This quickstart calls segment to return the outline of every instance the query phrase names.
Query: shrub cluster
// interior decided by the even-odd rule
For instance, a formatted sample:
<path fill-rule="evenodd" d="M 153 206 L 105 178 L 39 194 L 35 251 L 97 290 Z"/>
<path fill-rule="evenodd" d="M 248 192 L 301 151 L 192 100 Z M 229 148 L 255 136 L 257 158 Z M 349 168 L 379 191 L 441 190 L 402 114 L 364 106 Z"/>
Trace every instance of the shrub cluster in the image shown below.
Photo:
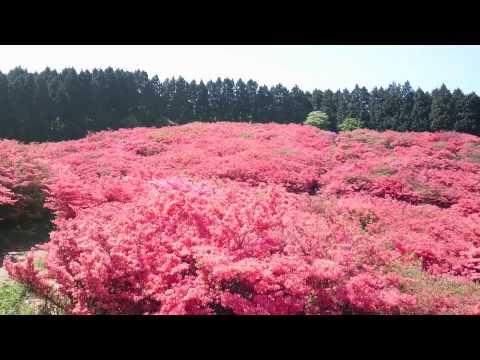
<path fill-rule="evenodd" d="M 37 217 L 42 210 L 43 200 L 43 183 L 46 173 L 46 168 L 31 152 L 29 147 L 10 140 L 2 140 L 0 143 L 0 222 L 13 219 L 17 219 L 22 216 L 31 218 Z"/>
<path fill-rule="evenodd" d="M 381 133 L 360 129 L 338 135 L 299 125 L 252 125 L 237 123 L 196 124 L 158 129 L 137 129 L 101 132 L 77 141 L 53 144 L 29 145 L 30 156 L 48 161 L 50 176 L 44 183 L 48 197 L 46 206 L 57 214 L 43 270 L 36 269 L 33 253 L 25 261 L 5 260 L 5 266 L 15 280 L 25 283 L 69 313 L 84 314 L 434 314 L 444 313 L 475 314 L 480 313 L 480 229 L 480 165 L 474 159 L 480 144 L 478 137 L 453 133 Z"/>

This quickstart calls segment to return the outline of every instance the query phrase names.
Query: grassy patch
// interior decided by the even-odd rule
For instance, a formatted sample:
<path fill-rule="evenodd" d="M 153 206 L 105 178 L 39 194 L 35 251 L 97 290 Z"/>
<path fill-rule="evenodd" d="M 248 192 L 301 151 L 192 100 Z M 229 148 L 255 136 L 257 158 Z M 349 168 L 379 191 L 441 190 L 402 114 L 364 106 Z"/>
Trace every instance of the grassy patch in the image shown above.
<path fill-rule="evenodd" d="M 343 178 L 344 185 L 345 184 L 346 184 L 350 185 L 351 189 L 355 191 L 368 191 L 371 187 L 372 183 L 371 179 L 365 176 L 359 175 L 354 175 L 352 176 L 347 176 Z"/>
<path fill-rule="evenodd" d="M 480 153 L 468 153 L 466 156 L 467 159 L 472 162 L 479 163 L 480 163 Z"/>
<path fill-rule="evenodd" d="M 243 132 L 238 135 L 240 138 L 247 139 L 251 138 L 251 134 L 246 132 Z"/>
<path fill-rule="evenodd" d="M 367 229 L 368 225 L 373 224 L 379 221 L 379 219 L 377 215 L 370 209 L 353 209 L 352 212 L 353 217 L 356 218 L 359 223 L 361 232 L 365 234 L 370 233 Z"/>
<path fill-rule="evenodd" d="M 387 166 L 382 166 L 373 170 L 372 173 L 373 175 L 382 176 L 390 176 L 396 174 L 398 171 Z"/>
<path fill-rule="evenodd" d="M 36 268 L 40 271 L 45 271 L 47 270 L 44 263 L 43 259 L 39 258 L 37 258 L 36 260 L 35 258 L 34 264 L 35 268 Z"/>
<path fill-rule="evenodd" d="M 441 191 L 437 189 L 435 189 L 426 184 L 425 184 L 413 179 L 409 179 L 408 182 L 413 190 L 418 194 L 422 196 L 427 198 L 438 199 L 441 197 Z"/>
<path fill-rule="evenodd" d="M 282 155 L 294 155 L 296 153 L 295 150 L 285 147 L 283 148 L 281 148 L 278 152 Z"/>
<path fill-rule="evenodd" d="M 169 138 L 172 134 L 172 132 L 167 130 L 162 129 L 162 130 L 157 131 L 149 137 L 154 141 L 159 142 L 161 142 Z"/>
<path fill-rule="evenodd" d="M 352 139 L 362 143 L 373 144 L 377 142 L 378 138 L 370 135 L 354 135 Z"/>
<path fill-rule="evenodd" d="M 435 142 L 432 146 L 433 148 L 438 150 L 443 149 L 447 146 L 447 143 L 443 141 L 437 141 L 439 142 Z"/>
<path fill-rule="evenodd" d="M 71 145 L 67 146 L 64 150 L 64 152 L 69 153 L 77 153 L 78 151 L 79 150 L 75 147 L 76 146 Z"/>
<path fill-rule="evenodd" d="M 0 315 L 59 315 L 64 314 L 64 306 L 58 299 L 60 306 L 48 300 L 38 297 L 29 287 L 17 282 L 9 281 L 0 286 Z"/>
<path fill-rule="evenodd" d="M 455 279 L 446 277 L 435 277 L 423 271 L 419 259 L 418 262 L 410 265 L 401 264 L 397 262 L 389 265 L 388 270 L 397 273 L 407 280 L 402 282 L 400 290 L 413 295 L 417 295 L 417 300 L 422 309 L 427 313 L 436 307 L 436 300 L 442 298 L 448 298 L 460 302 L 463 306 L 467 306 L 466 299 L 469 299 L 469 302 L 476 302 L 480 301 L 480 285 L 472 282 L 465 282 L 455 281 Z"/>
<path fill-rule="evenodd" d="M 31 315 L 35 313 L 35 310 L 29 305 L 26 302 L 31 292 L 27 287 L 21 284 L 12 282 L 8 282 L 0 287 L 0 315 Z"/>

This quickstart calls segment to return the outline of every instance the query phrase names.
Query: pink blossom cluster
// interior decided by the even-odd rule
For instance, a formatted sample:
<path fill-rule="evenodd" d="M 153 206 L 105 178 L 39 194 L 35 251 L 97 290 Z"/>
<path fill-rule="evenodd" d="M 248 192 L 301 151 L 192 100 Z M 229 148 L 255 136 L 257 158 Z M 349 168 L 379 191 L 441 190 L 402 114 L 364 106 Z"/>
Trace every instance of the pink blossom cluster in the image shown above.
<path fill-rule="evenodd" d="M 383 133 L 367 130 L 359 130 L 349 133 L 342 133 L 336 140 L 336 147 L 332 149 L 331 157 L 333 165 L 321 181 L 325 192 L 339 196 L 358 193 L 366 193 L 373 197 L 391 198 L 411 204 L 430 204 L 443 208 L 453 207 L 464 214 L 480 213 L 480 147 L 478 138 L 472 135 L 453 133 L 397 133 L 389 131 Z"/>
<path fill-rule="evenodd" d="M 316 190 L 316 185 L 325 167 L 325 154 L 334 141 L 334 134 L 320 131 L 312 127 L 304 127 L 296 125 L 225 123 L 204 124 L 194 123 L 183 126 L 155 129 L 141 128 L 99 132 L 88 136 L 81 140 L 50 144 L 41 148 L 42 157 L 51 159 L 61 172 L 67 169 L 72 169 L 81 181 L 106 176 L 131 176 L 149 180 L 175 176 L 191 177 L 202 179 L 229 179 L 254 185 L 265 184 L 279 184 L 293 192 L 307 192 Z"/>
<path fill-rule="evenodd" d="M 11 140 L 0 140 L 0 221 L 16 218 L 21 215 L 30 215 L 34 216 L 34 209 L 39 201 L 41 203 L 42 181 L 44 174 L 44 169 L 39 161 L 35 160 L 34 156 L 30 153 L 28 148 L 23 145 Z"/>
<path fill-rule="evenodd" d="M 350 219 L 337 213 L 326 216 L 307 207 L 307 202 L 275 186 L 253 188 L 232 183 L 219 184 L 214 192 L 203 192 L 177 181 L 166 181 L 170 188 L 153 186 L 131 202 L 110 201 L 81 210 L 74 219 L 57 219 L 58 230 L 52 233 L 45 262 L 49 275 L 58 285 L 59 294 L 70 300 L 72 314 L 207 314 L 224 313 L 247 314 L 336 314 L 344 311 L 397 313 L 410 310 L 415 302 L 413 295 L 403 294 L 389 282 L 370 275 L 358 278 L 367 268 L 383 263 L 376 255 L 376 245 L 349 223 Z M 33 281 L 39 290 L 46 280 L 29 265 L 7 261 L 6 266 L 12 275 L 22 281 Z M 355 286 L 360 281 L 369 281 L 368 297 Z"/>
<path fill-rule="evenodd" d="M 65 301 L 65 311 L 76 314 L 435 314 L 443 313 L 480 314 L 480 176 L 480 138 L 456 133 L 380 133 L 363 129 L 337 135 L 307 126 L 293 125 L 226 123 L 194 124 L 158 129 L 142 128 L 94 133 L 81 140 L 24 146 L 30 157 L 48 167 L 49 176 L 42 182 L 47 196 L 46 206 L 56 213 L 56 217 L 45 263 L 46 271 L 36 270 L 31 259 L 21 263 L 7 258 L 4 263 L 12 277 L 29 284 L 49 298 L 53 287 Z"/>

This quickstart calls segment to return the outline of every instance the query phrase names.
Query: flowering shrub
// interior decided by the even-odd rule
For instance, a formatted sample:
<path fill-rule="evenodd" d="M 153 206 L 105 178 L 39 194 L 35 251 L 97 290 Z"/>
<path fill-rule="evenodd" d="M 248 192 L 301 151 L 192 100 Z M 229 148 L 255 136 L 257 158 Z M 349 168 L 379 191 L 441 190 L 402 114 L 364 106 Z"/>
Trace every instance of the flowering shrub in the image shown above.
<path fill-rule="evenodd" d="M 327 193 L 345 196 L 351 194 L 361 192 L 377 197 L 394 199 L 416 205 L 423 204 L 430 204 L 443 208 L 454 206 L 465 214 L 479 213 L 480 209 L 480 166 L 468 161 L 463 154 L 468 151 L 472 142 L 476 140 L 475 136 L 451 133 L 436 134 L 420 133 L 396 133 L 389 131 L 381 133 L 363 129 L 348 133 L 342 133 L 336 140 L 337 147 L 334 152 L 335 162 L 328 174 L 321 179 Z M 442 145 L 441 149 L 437 149 L 440 138 Z"/>
<path fill-rule="evenodd" d="M 55 229 L 51 234 L 43 271 L 35 268 L 33 254 L 24 261 L 7 258 L 4 265 L 15 280 L 31 285 L 39 293 L 64 307 L 66 313 L 87 314 L 432 314 L 448 313 L 476 314 L 480 312 L 480 194 L 480 164 L 471 159 L 479 144 L 478 137 L 454 133 L 382 133 L 361 129 L 337 135 L 307 126 L 291 125 L 226 123 L 202 124 L 195 123 L 166 129 L 128 129 L 90 134 L 84 139 L 60 143 L 23 145 L 8 142 L 2 149 L 11 159 L 18 145 L 22 148 L 25 166 L 47 167 L 49 176 L 40 182 L 47 197 L 45 205 L 56 214 Z M 15 207 L 25 193 L 13 180 L 0 182 L 0 198 L 4 207 Z M 13 173 L 14 161 L 4 165 L 2 176 L 9 179 L 22 179 Z"/>
<path fill-rule="evenodd" d="M 354 118 L 350 117 L 348 117 L 343 120 L 343 121 L 339 126 L 339 130 L 342 131 L 353 131 L 353 130 L 361 128 L 363 124 L 362 123 L 359 119 Z"/>
<path fill-rule="evenodd" d="M 42 191 L 43 186 L 42 182 L 45 175 L 45 169 L 39 161 L 35 160 L 27 147 L 14 141 L 6 140 L 2 140 L 0 145 L 0 221 L 18 218 L 19 216 L 32 217 L 38 216 L 38 212 L 42 209 L 43 196 Z"/>

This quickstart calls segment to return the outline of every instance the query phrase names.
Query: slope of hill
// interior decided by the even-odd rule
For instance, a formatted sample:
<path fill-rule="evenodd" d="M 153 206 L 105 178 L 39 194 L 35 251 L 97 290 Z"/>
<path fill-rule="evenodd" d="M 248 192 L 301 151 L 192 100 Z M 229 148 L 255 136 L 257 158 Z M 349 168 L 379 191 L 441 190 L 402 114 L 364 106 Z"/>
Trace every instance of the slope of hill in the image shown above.
<path fill-rule="evenodd" d="M 5 266 L 14 279 L 28 284 L 72 313 L 151 314 L 321 314 L 367 313 L 396 314 L 480 313 L 480 197 L 480 137 L 456 133 L 404 133 L 358 130 L 338 135 L 299 125 L 224 123 L 195 123 L 182 126 L 157 129 L 143 128 L 95 133 L 76 141 L 23 145 L 12 142 L 0 142 L 3 160 L 0 169 L 0 205 L 4 219 L 38 211 L 39 194 L 46 194 L 45 207 L 56 213 L 55 229 L 47 246 L 48 253 L 41 271 L 35 268 L 33 256 L 22 262 L 6 259 Z"/>

